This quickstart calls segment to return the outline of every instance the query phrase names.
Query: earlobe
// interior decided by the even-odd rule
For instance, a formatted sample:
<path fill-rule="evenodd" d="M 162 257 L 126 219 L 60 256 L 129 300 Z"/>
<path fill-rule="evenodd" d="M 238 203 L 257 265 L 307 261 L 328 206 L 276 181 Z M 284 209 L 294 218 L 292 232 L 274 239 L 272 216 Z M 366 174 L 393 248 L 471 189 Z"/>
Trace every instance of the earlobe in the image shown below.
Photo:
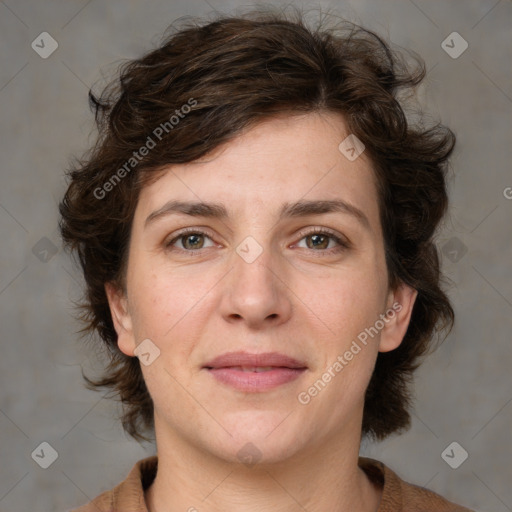
<path fill-rule="evenodd" d="M 118 338 L 117 343 L 120 350 L 125 354 L 129 356 L 134 356 L 134 351 L 136 347 L 133 334 L 132 322 L 126 298 L 123 292 L 119 287 L 112 283 L 105 283 L 105 289 L 113 322 Z"/>
<path fill-rule="evenodd" d="M 381 333 L 379 348 L 379 352 L 387 352 L 396 349 L 401 343 L 404 337 L 410 322 L 415 301 L 418 293 L 417 290 L 408 285 L 401 283 L 396 290 L 391 292 L 389 296 L 388 307 L 385 314 L 388 319 Z"/>

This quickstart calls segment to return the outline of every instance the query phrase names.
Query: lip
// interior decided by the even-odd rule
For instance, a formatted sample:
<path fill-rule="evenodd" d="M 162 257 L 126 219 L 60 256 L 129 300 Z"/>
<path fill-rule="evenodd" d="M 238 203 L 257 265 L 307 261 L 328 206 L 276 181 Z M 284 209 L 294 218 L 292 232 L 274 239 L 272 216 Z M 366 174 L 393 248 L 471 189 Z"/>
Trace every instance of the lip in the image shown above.
<path fill-rule="evenodd" d="M 221 355 L 206 363 L 203 367 L 215 369 L 241 366 L 250 367 L 280 367 L 296 369 L 304 369 L 308 366 L 303 362 L 288 356 L 275 352 L 253 354 L 241 351 L 236 352 L 229 352 Z"/>
<path fill-rule="evenodd" d="M 219 356 L 202 366 L 219 382 L 244 392 L 263 392 L 291 382 L 301 376 L 308 369 L 306 364 L 291 357 L 275 352 L 270 353 L 252 354 L 244 352 L 230 352 Z M 245 371 L 241 368 L 271 368 L 264 371 Z"/>

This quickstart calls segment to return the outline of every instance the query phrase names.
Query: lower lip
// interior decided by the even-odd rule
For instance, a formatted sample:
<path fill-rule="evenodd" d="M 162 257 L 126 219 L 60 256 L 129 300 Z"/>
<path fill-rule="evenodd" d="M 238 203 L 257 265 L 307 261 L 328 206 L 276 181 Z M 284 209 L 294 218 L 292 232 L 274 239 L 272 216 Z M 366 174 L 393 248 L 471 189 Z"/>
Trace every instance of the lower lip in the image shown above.
<path fill-rule="evenodd" d="M 236 369 L 228 368 L 219 368 L 217 369 L 208 369 L 209 373 L 220 382 L 233 387 L 241 391 L 248 392 L 259 392 L 269 390 L 281 385 L 288 383 L 298 378 L 304 373 L 306 369 L 278 368 L 262 372 L 244 372 Z"/>

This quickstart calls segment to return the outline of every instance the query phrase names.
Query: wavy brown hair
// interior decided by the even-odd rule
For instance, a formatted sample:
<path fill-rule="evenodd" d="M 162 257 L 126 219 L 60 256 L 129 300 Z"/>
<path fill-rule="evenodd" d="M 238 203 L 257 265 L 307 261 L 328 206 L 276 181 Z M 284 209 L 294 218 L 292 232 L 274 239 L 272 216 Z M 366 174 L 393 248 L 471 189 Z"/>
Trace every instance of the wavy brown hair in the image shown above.
<path fill-rule="evenodd" d="M 68 172 L 69 186 L 60 205 L 60 230 L 66 246 L 78 256 L 86 286 L 81 312 L 85 333 L 98 333 L 109 359 L 103 376 L 95 380 L 84 376 L 90 388 L 106 388 L 123 403 L 122 421 L 125 431 L 138 440 L 153 432 L 153 403 L 144 382 L 138 359 L 124 355 L 117 347 L 117 340 L 104 287 L 109 281 L 124 289 L 127 249 L 134 212 L 141 189 L 167 164 L 192 162 L 240 134 L 242 130 L 258 122 L 283 113 L 333 112 L 342 114 L 349 130 L 363 142 L 375 173 L 390 288 L 395 289 L 401 281 L 418 290 L 409 327 L 399 348 L 379 355 L 365 398 L 362 431 L 369 438 L 380 439 L 410 426 L 411 376 L 442 330 L 453 327 L 454 313 L 448 298 L 441 288 L 442 278 L 435 240 L 436 230 L 447 209 L 446 173 L 448 160 L 456 140 L 451 130 L 439 123 L 425 126 L 425 114 L 415 105 L 413 124 L 406 113 L 410 103 L 404 99 L 422 80 L 426 73 L 423 61 L 413 53 L 395 49 L 374 32 L 345 21 L 311 27 L 298 9 L 286 14 L 267 9 L 207 21 L 187 18 L 171 29 L 160 46 L 140 58 L 123 63 L 116 78 L 99 95 L 88 93 L 99 131 L 96 143 L 82 158 L 74 162 Z M 142 159 L 133 160 L 158 127 L 165 126 L 159 142 Z"/>

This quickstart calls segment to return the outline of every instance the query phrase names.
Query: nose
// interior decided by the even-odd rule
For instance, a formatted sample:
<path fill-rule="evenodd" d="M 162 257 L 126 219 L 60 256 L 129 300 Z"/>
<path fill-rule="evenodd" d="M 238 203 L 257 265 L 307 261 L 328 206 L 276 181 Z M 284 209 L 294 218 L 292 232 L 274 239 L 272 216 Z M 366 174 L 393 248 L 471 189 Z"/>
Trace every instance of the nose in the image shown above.
<path fill-rule="evenodd" d="M 225 320 L 231 323 L 237 322 L 246 324 L 249 329 L 261 329 L 267 325 L 276 326 L 285 322 L 290 318 L 292 312 L 291 291 L 286 282 L 286 267 L 281 263 L 285 263 L 277 254 L 273 254 L 269 246 L 264 247 L 260 245 L 255 247 L 254 245 L 243 245 L 233 252 L 231 263 L 233 268 L 224 281 L 224 290 L 220 306 L 222 315 Z M 253 251 L 252 255 L 247 251 L 244 255 L 244 248 Z M 253 260 L 255 250 L 258 256 Z"/>

